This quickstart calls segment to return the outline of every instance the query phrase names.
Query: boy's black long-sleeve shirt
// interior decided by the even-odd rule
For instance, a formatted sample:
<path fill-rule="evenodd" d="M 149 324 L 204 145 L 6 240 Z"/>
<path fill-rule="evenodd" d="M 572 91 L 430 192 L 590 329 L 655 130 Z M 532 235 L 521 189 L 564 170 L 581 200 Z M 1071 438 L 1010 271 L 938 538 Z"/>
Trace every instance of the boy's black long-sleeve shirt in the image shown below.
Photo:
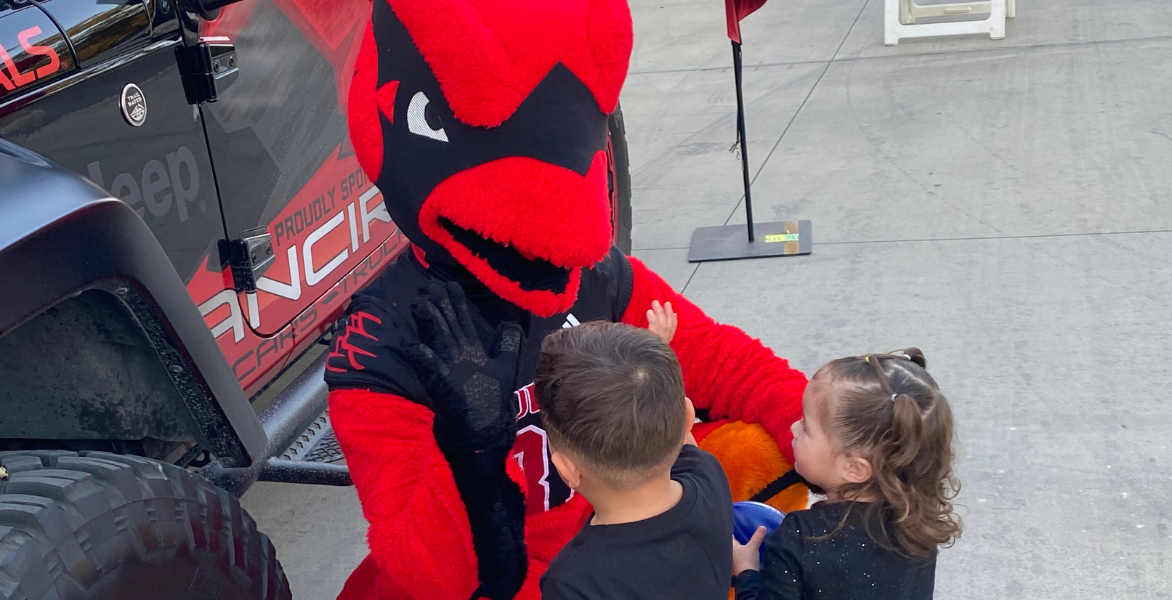
<path fill-rule="evenodd" d="M 834 531 L 847 510 L 846 504 L 821 502 L 806 510 L 791 512 L 765 541 L 762 571 L 744 571 L 735 578 L 736 600 L 932 600 L 936 560 L 935 554 L 923 559 L 910 559 L 876 544 L 865 531 L 862 520 L 862 510 L 854 509 L 842 531 L 828 539 L 816 539 Z"/>
<path fill-rule="evenodd" d="M 611 525 L 586 525 L 555 557 L 540 582 L 543 600 L 623 600 L 672 599 L 727 600 L 731 569 L 732 511 L 729 484 L 722 468 L 712 455 L 694 446 L 685 445 L 672 468 L 671 477 L 681 483 L 684 493 L 676 506 L 657 516 L 637 522 Z"/>

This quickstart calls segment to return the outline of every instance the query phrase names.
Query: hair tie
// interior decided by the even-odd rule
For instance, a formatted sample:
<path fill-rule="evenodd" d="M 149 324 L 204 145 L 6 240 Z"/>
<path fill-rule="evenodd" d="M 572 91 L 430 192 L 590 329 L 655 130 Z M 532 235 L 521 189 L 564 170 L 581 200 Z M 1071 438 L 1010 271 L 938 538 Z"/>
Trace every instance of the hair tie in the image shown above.
<path fill-rule="evenodd" d="M 891 400 L 893 403 L 895 402 L 898 395 L 898 394 L 893 393 L 891 396 Z"/>
<path fill-rule="evenodd" d="M 911 361 L 913 360 L 911 356 L 905 353 L 901 356 L 903 356 L 903 358 L 909 361 Z"/>

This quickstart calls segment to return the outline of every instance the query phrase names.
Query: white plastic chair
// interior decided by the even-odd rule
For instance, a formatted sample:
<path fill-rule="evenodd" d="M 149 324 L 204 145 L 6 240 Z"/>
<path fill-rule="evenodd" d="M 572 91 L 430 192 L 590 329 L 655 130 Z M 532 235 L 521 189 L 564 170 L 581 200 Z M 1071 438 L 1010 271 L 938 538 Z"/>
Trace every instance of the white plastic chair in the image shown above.
<path fill-rule="evenodd" d="M 1015 17 L 1016 9 L 1016 0 L 986 0 L 971 2 L 927 5 L 923 6 L 915 3 L 915 0 L 885 0 L 885 46 L 896 46 L 901 38 L 929 37 L 988 33 L 991 39 L 998 40 L 1005 38 L 1005 19 Z M 938 17 L 969 14 L 989 14 L 988 18 L 981 20 L 919 24 L 914 23 L 918 17 Z"/>

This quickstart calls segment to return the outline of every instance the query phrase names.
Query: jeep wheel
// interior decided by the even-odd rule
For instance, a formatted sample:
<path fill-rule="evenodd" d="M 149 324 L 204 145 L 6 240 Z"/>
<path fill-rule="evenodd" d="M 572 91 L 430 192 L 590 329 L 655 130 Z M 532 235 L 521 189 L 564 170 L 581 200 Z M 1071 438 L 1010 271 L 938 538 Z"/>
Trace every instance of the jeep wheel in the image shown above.
<path fill-rule="evenodd" d="M 138 457 L 95 452 L 25 451 L 0 453 L 0 549 L 0 600 L 179 600 L 213 598 L 249 600 L 280 600 L 292 597 L 270 539 L 257 531 L 253 519 L 244 512 L 237 500 L 202 477 L 178 467 Z"/>
<path fill-rule="evenodd" d="M 630 254 L 632 247 L 632 232 L 631 183 L 629 168 L 629 157 L 621 106 L 617 108 L 609 117 L 608 126 L 607 163 L 608 171 L 608 189 L 612 211 L 612 223 L 614 234 L 613 243 L 625 254 Z"/>

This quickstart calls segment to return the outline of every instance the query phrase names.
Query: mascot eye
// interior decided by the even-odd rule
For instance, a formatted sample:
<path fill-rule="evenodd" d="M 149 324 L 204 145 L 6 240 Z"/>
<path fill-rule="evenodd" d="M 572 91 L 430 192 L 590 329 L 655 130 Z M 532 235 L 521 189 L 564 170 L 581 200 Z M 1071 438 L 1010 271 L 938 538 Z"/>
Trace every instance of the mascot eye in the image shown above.
<path fill-rule="evenodd" d="M 410 102 L 407 113 L 407 122 L 409 131 L 414 134 L 444 142 L 448 142 L 448 138 L 434 110 L 428 110 L 429 100 L 421 90 L 413 96 Z"/>

